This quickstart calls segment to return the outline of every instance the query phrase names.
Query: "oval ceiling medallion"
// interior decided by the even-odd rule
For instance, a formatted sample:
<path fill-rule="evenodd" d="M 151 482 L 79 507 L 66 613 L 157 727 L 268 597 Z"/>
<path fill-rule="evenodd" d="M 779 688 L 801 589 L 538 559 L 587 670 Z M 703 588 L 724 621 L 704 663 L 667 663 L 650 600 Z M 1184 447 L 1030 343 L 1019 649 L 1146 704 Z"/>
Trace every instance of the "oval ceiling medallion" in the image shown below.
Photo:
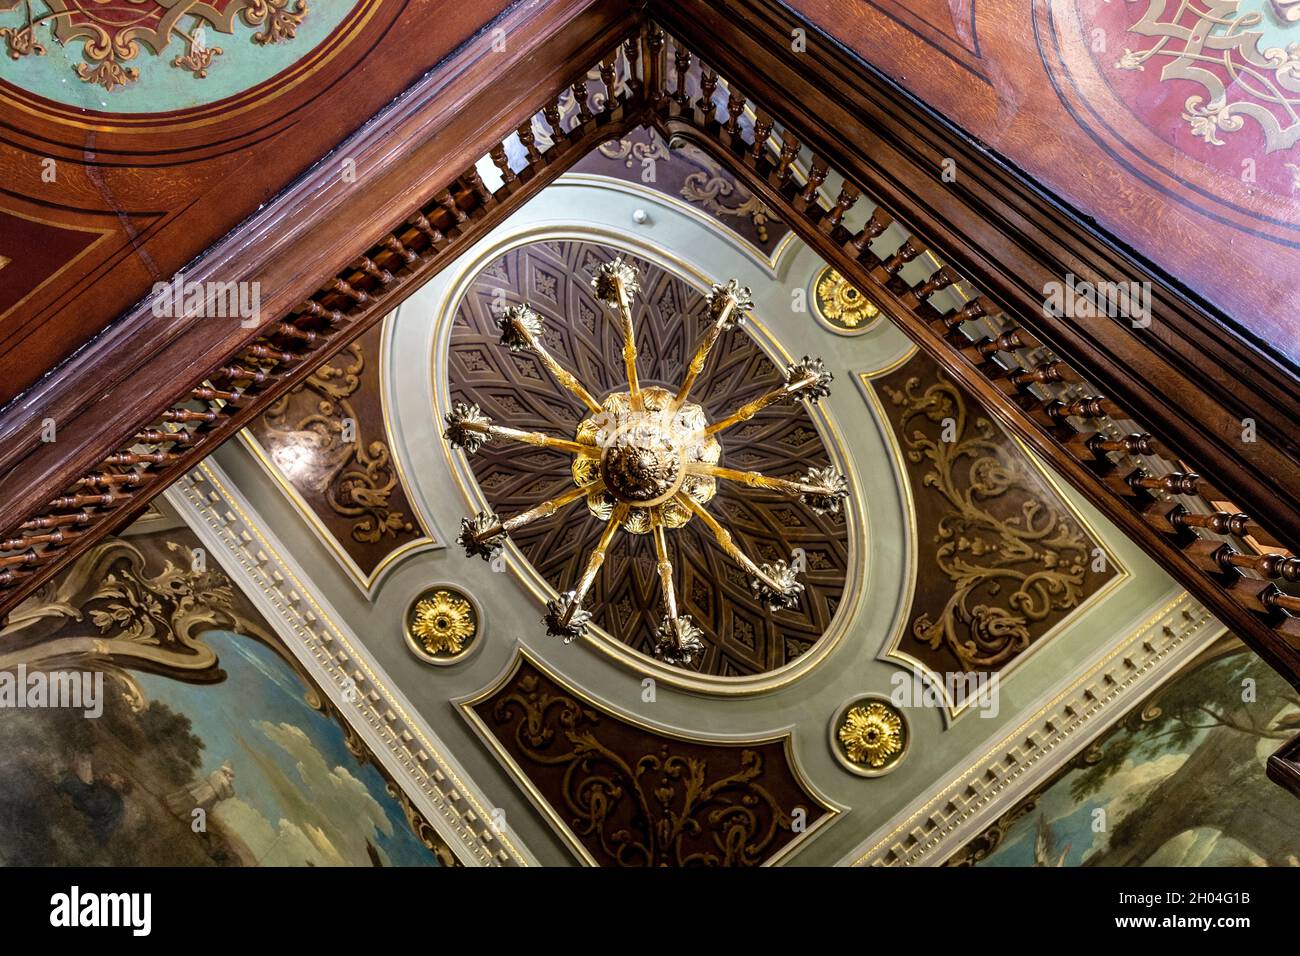
<path fill-rule="evenodd" d="M 404 621 L 404 635 L 413 652 L 428 664 L 445 665 L 456 663 L 467 657 L 477 646 L 481 625 L 481 617 L 473 600 L 464 591 L 449 585 L 437 585 L 425 589 L 409 605 Z"/>
<path fill-rule="evenodd" d="M 36 97 L 82 110 L 116 114 L 166 114 L 195 109 L 255 91 L 259 105 L 302 81 L 352 37 L 369 16 L 378 1 L 322 3 L 315 0 L 214 0 L 210 4 L 174 0 L 0 0 L 0 35 L 6 43 L 0 61 L 0 82 Z"/>
<path fill-rule="evenodd" d="M 852 556 L 846 511 L 810 489 L 810 476 L 832 475 L 844 456 L 827 447 L 804 402 L 767 404 L 750 417 L 735 417 L 736 410 L 794 382 L 766 355 L 748 325 L 727 325 L 696 369 L 697 345 L 716 324 L 707 296 L 659 266 L 625 255 L 639 286 L 628 312 L 635 330 L 637 398 L 631 398 L 621 322 L 592 288 L 593 277 L 614 271 L 617 251 L 591 242 L 551 239 L 523 244 L 486 263 L 470 280 L 453 316 L 448 363 L 449 421 L 565 437 L 575 449 L 473 441 L 464 460 L 478 487 L 470 498 L 487 507 L 474 521 L 507 523 L 510 541 L 530 566 L 540 599 L 549 602 L 548 630 L 577 620 L 554 621 L 567 593 L 593 574 L 583 611 L 592 625 L 641 654 L 672 662 L 680 670 L 713 677 L 748 678 L 778 670 L 809 652 L 826 634 L 843 599 Z M 634 400 L 642 417 L 666 416 L 699 441 L 661 450 L 637 431 L 593 459 L 580 454 L 595 417 L 621 421 L 620 408 Z M 676 658 L 664 654 L 663 553 L 669 555 L 675 610 L 692 624 L 693 653 Z M 764 576 L 781 574 L 797 563 L 803 589 L 792 602 L 775 601 L 763 588 Z M 774 476 L 775 486 L 758 486 L 735 477 L 742 472 Z M 524 332 L 542 348 L 506 348 Z M 611 493 L 593 497 L 574 491 L 597 483 Z M 810 360 L 789 367 L 808 371 L 821 365 Z M 689 402 L 678 392 L 688 380 Z"/>

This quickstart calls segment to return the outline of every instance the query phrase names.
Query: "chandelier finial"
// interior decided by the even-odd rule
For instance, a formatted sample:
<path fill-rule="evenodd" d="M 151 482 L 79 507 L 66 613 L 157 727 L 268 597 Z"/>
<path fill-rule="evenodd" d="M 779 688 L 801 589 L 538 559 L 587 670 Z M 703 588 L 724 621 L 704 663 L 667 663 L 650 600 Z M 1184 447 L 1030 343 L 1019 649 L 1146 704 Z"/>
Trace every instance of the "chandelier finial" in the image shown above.
<path fill-rule="evenodd" d="M 491 440 L 491 436 L 487 429 L 492 423 L 491 419 L 483 413 L 478 405 L 456 402 L 445 416 L 446 428 L 442 436 L 455 447 L 463 449 L 468 454 L 474 454 L 483 445 Z"/>
<path fill-rule="evenodd" d="M 741 285 L 734 277 L 723 284 L 715 284 L 708 299 L 711 319 L 720 323 L 723 329 L 729 330 L 739 327 L 752 310 L 754 305 L 750 288 Z"/>
<path fill-rule="evenodd" d="M 789 387 L 789 393 L 792 398 L 803 398 L 813 404 L 830 394 L 830 384 L 833 379 L 833 375 L 820 358 L 814 358 L 805 355 L 800 361 L 787 366 L 784 373 Z"/>
<path fill-rule="evenodd" d="M 675 618 L 665 616 L 657 632 L 657 640 L 654 650 L 655 658 L 676 666 L 689 666 L 697 655 L 704 652 L 703 631 L 694 625 L 689 615 L 683 615 Z"/>
<path fill-rule="evenodd" d="M 566 645 L 587 636 L 592 614 L 578 604 L 576 592 L 568 591 L 559 597 L 546 603 L 546 614 L 543 619 L 549 636 L 562 638 Z"/>
<path fill-rule="evenodd" d="M 611 261 L 602 264 L 596 271 L 591 282 L 592 287 L 597 297 L 612 307 L 617 308 L 633 299 L 640 290 L 637 269 L 621 255 Z"/>
<path fill-rule="evenodd" d="M 461 518 L 461 530 L 457 537 L 457 541 L 465 551 L 467 557 L 482 557 L 485 561 L 489 560 L 502 550 L 506 538 L 501 519 L 490 511 L 481 511 L 472 518 Z"/>
<path fill-rule="evenodd" d="M 830 465 L 820 468 L 816 467 L 810 468 L 803 478 L 803 482 L 813 489 L 803 491 L 799 499 L 817 514 L 822 515 L 838 513 L 841 503 L 848 495 L 848 479 L 836 468 Z"/>
<path fill-rule="evenodd" d="M 797 569 L 782 559 L 770 564 L 764 563 L 758 566 L 761 574 L 751 579 L 750 584 L 752 592 L 772 611 L 790 609 L 797 606 L 805 585 L 797 579 Z"/>
<path fill-rule="evenodd" d="M 500 343 L 513 352 L 528 350 L 543 335 L 544 327 L 542 316 L 526 304 L 513 306 L 505 310 L 496 320 L 501 333 Z"/>

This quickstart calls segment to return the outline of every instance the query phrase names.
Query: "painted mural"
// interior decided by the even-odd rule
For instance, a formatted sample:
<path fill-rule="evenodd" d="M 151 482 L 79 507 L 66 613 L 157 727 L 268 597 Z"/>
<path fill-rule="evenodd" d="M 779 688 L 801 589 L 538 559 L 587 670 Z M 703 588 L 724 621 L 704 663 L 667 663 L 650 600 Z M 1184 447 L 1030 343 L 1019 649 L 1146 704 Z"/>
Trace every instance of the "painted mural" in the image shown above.
<path fill-rule="evenodd" d="M 1300 866 L 1300 806 L 1292 795 L 1265 777 L 1266 758 L 1300 730 L 1300 695 L 1234 637 L 1216 643 L 1165 686 L 1127 714 L 1107 734 L 1084 750 L 1063 770 L 950 858 L 949 865 L 1019 866 Z"/>
<path fill-rule="evenodd" d="M 350 18 L 358 4 L 348 0 L 214 0 L 210 3 L 171 0 L 0 0 L 0 38 L 5 56 L 0 59 L 0 79 L 54 101 L 93 110 L 135 113 L 157 113 L 209 104 L 257 86 L 295 65 Z"/>
<path fill-rule="evenodd" d="M 0 862 L 9 865 L 417 866 L 455 860 L 256 612 L 219 569 L 205 567 L 197 539 L 183 526 L 104 541 L 16 610 L 3 633 L 6 650 L 0 661 Z M 76 706 L 15 706 L 5 688 L 34 686 L 55 673 L 80 674 L 87 689 Z"/>

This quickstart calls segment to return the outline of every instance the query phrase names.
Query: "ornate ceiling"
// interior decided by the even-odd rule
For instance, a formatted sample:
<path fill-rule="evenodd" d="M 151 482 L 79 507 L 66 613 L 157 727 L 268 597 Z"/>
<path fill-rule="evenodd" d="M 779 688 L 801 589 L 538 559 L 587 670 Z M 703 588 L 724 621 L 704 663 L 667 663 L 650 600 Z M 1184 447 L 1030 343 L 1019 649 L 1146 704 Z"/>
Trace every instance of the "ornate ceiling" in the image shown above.
<path fill-rule="evenodd" d="M 1229 780 L 1261 772 L 1238 717 L 1202 679 L 1216 645 L 1222 627 L 1075 494 L 1053 484 L 1036 459 L 864 304 L 708 157 L 637 135 L 604 146 L 419 289 L 373 333 L 364 335 L 167 493 L 167 506 L 94 552 L 16 612 L 8 627 L 13 660 L 35 660 L 47 645 L 121 681 L 145 707 L 120 714 L 88 748 L 47 731 L 70 766 L 16 750 L 14 773 L 126 807 L 160 785 L 174 798 L 141 817 L 173 830 L 194 805 L 214 812 L 218 835 L 183 850 L 201 860 L 317 862 L 329 854 L 296 838 L 314 826 L 345 861 L 640 865 L 902 864 L 976 861 L 1029 850 L 1025 826 L 1044 827 L 1051 859 L 1075 864 L 1090 852 L 1128 861 L 1194 857 L 1201 847 L 1166 813 L 1159 846 L 1116 842 L 1187 790 L 1180 762 L 1214 764 L 1205 738 L 1232 739 Z M 706 651 L 691 668 L 672 668 L 647 653 L 658 611 L 655 560 L 644 538 L 622 536 L 591 591 L 598 630 L 569 646 L 545 634 L 543 609 L 578 573 L 600 529 L 579 507 L 519 531 L 499 560 L 466 562 L 451 546 L 462 516 L 485 506 L 509 514 L 573 484 L 566 457 L 490 444 L 470 459 L 441 437 L 452 402 L 472 401 L 505 423 L 571 435 L 583 412 L 530 354 L 501 347 L 495 314 L 525 300 L 546 318 L 546 347 L 602 395 L 623 383 L 622 341 L 588 281 L 616 252 L 631 256 L 641 272 L 637 343 L 646 384 L 675 384 L 706 317 L 702 290 L 733 276 L 754 291 L 753 319 L 711 352 L 694 395 L 711 418 L 770 388 L 793 356 L 823 355 L 837 387 L 818 407 L 773 405 L 723 436 L 723 463 L 788 476 L 831 462 L 847 474 L 852 496 L 838 515 L 820 516 L 785 495 L 720 492 L 706 507 L 759 557 L 805 556 L 808 588 L 796 611 L 765 610 L 696 522 L 678 531 L 677 591 L 706 633 Z M 1197 821 L 1256 851 L 1284 829 L 1234 817 L 1220 788 Z M 1110 842 L 1086 845 L 1074 832 L 1092 794 L 1137 804 Z M 119 820 L 51 819 L 53 835 L 107 831 L 105 863 L 136 858 Z M 180 714 L 204 746 L 178 735 L 174 766 L 132 758 L 130 743 L 156 738 Z M 1270 684 L 1264 735 L 1294 722 L 1293 701 Z M 318 785 L 346 769 L 355 803 L 324 801 Z M 1215 729 L 1190 725 L 1202 704 L 1221 718 Z M 922 257 L 904 270 L 910 279 L 936 268 Z M 18 787 L 2 799 L 27 802 L 40 795 Z M 286 790 L 287 760 L 306 768 Z M 1255 855 L 1289 863 L 1285 848 Z"/>
<path fill-rule="evenodd" d="M 991 424 L 886 322 L 839 326 L 825 316 L 824 263 L 795 239 L 764 248 L 752 221 L 690 199 L 689 167 L 660 169 L 652 184 L 604 168 L 564 177 L 419 291 L 372 336 L 251 428 L 255 440 L 226 446 L 195 482 L 171 495 L 216 551 L 253 570 L 252 585 L 294 631 L 304 620 L 314 648 L 346 645 L 347 673 L 402 696 L 416 763 L 463 768 L 461 789 L 500 816 L 500 833 L 530 861 L 602 864 L 904 861 L 890 834 L 928 827 L 949 851 L 977 834 L 1090 736 L 1215 636 L 1213 621 L 1072 494 L 1055 487 L 1029 453 Z M 713 416 L 769 388 L 792 353 L 825 355 L 836 387 L 817 407 L 773 405 L 723 436 L 723 464 L 793 475 L 810 463 L 837 462 L 854 488 L 840 518 L 821 518 L 784 495 L 732 496 L 724 485 L 707 507 L 757 555 L 773 558 L 802 547 L 809 559 L 809 599 L 795 613 L 764 611 L 701 527 L 677 530 L 676 590 L 706 631 L 706 653 L 689 669 L 667 665 L 649 654 L 659 612 L 655 562 L 644 538 L 617 537 L 590 598 L 597 629 L 567 646 L 541 626 L 546 603 L 576 578 L 601 527 L 581 505 L 518 531 L 497 561 L 466 561 L 452 542 L 462 517 L 486 507 L 508 516 L 572 485 L 568 456 L 492 441 L 469 457 L 442 440 L 443 415 L 458 401 L 475 402 L 498 423 L 571 435 L 585 411 L 530 354 L 502 347 L 496 313 L 526 301 L 543 316 L 546 349 L 601 396 L 625 381 L 619 331 L 588 285 L 595 269 L 618 253 L 631 254 L 643 280 L 635 311 L 640 374 L 646 384 L 675 384 L 707 311 L 701 290 L 732 276 L 755 291 L 751 321 L 719 342 L 692 393 Z M 498 848 L 479 835 L 467 844 L 495 859 Z M 725 180 L 717 191 L 743 207 L 746 197 Z M 618 164 L 620 146 L 610 144 L 595 162 Z M 382 527 L 377 541 L 360 541 L 354 531 Z M 923 810 L 943 794 L 945 814 Z M 981 758 L 1012 749 L 1018 761 Z"/>

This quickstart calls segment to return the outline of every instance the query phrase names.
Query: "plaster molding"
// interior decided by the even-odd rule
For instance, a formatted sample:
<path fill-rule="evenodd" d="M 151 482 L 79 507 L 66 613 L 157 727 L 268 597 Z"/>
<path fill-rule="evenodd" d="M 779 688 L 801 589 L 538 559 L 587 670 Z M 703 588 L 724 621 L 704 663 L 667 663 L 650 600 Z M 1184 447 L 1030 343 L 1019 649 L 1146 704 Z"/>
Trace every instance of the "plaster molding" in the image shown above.
<path fill-rule="evenodd" d="M 356 636 L 340 622 L 343 618 L 304 584 L 306 576 L 214 462 L 208 459 L 166 491 L 165 496 L 205 545 L 212 549 L 235 582 L 244 590 L 289 648 L 363 738 L 379 760 L 462 861 L 468 865 L 501 866 L 536 865 L 536 861 L 506 824 L 494 829 L 492 809 L 458 763 L 410 703 L 369 656 Z"/>
<path fill-rule="evenodd" d="M 1114 724 L 1114 718 L 1167 681 L 1200 651 L 1222 635 L 1226 629 L 1199 603 L 1184 591 L 1145 620 L 1126 639 L 1103 650 L 1062 688 L 1051 690 L 1027 712 L 1031 715 L 987 747 L 977 760 L 940 787 L 921 796 L 838 862 L 842 865 L 871 866 L 938 865 L 1048 777 L 1099 734 Z"/>

